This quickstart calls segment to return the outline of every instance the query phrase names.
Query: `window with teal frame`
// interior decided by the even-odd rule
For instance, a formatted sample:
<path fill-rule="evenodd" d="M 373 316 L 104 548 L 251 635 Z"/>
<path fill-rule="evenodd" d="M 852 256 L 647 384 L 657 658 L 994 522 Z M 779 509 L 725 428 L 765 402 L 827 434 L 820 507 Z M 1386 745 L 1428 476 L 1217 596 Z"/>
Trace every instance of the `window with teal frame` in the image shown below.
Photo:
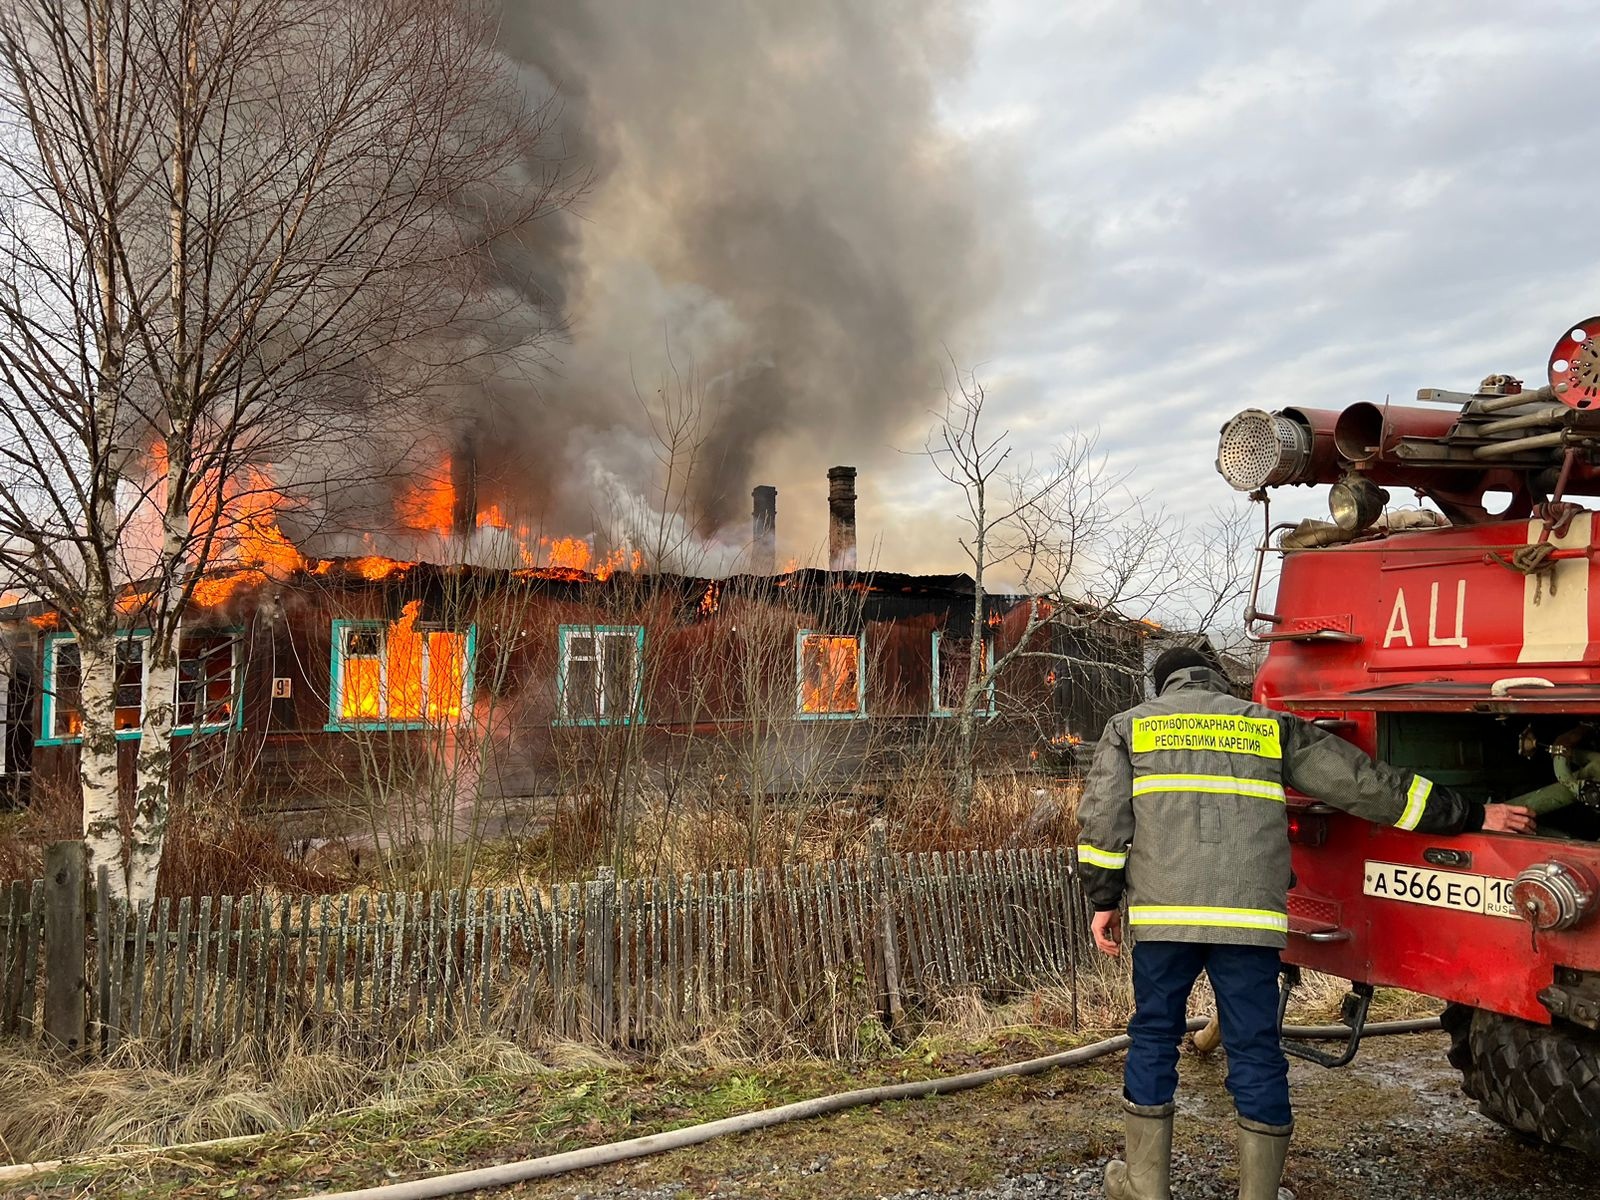
<path fill-rule="evenodd" d="M 864 637 L 803 630 L 796 636 L 797 716 L 803 720 L 860 719 L 866 717 L 866 666 Z"/>
<path fill-rule="evenodd" d="M 44 746 L 70 744 L 80 741 L 82 734 L 82 682 L 81 657 L 76 636 L 68 633 L 51 633 L 44 638 L 42 657 L 41 737 L 35 743 Z M 137 739 L 143 714 L 146 679 L 145 651 L 150 639 L 149 630 L 118 633 L 116 640 L 117 678 L 115 688 L 114 725 L 118 739 Z"/>
<path fill-rule="evenodd" d="M 932 633 L 931 710 L 934 716 L 952 716 L 957 712 L 969 683 L 971 641 L 970 637 L 950 637 L 942 631 Z M 995 682 L 992 678 L 972 710 L 983 717 L 997 715 Z M 992 670 L 994 663 L 994 647 L 992 638 L 984 637 L 984 652 L 985 670 Z"/>
<path fill-rule="evenodd" d="M 241 728 L 240 679 L 240 629 L 230 628 L 183 634 L 180 640 L 174 698 L 175 704 L 173 734 L 179 736 Z M 41 706 L 41 745 L 72 744 L 82 739 L 81 654 L 74 634 L 56 633 L 46 637 L 42 655 L 44 684 Z M 115 736 L 124 740 L 139 738 L 148 684 L 146 653 L 151 635 L 147 630 L 117 636 L 118 676 L 115 695 Z"/>
<path fill-rule="evenodd" d="M 464 630 L 404 620 L 389 625 L 382 621 L 335 619 L 332 625 L 328 731 L 421 729 L 451 725 L 472 713 L 477 626 L 469 625 Z"/>
<path fill-rule="evenodd" d="M 559 629 L 559 651 L 557 685 L 557 723 L 576 725 L 626 725 L 643 721 L 643 679 L 645 629 L 638 626 L 562 625 Z"/>
<path fill-rule="evenodd" d="M 242 729 L 242 630 L 237 627 L 185 633 L 180 641 L 175 689 L 174 735 L 214 733 Z"/>

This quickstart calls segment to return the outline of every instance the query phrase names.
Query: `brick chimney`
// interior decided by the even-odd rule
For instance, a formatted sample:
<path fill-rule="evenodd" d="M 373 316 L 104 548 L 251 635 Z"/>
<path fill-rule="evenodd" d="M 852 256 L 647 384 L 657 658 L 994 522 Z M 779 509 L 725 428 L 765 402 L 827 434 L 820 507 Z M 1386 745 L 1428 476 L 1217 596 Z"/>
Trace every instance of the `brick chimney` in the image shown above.
<path fill-rule="evenodd" d="M 752 490 L 753 506 L 753 526 L 752 573 L 760 575 L 771 575 L 776 573 L 776 503 L 777 489 L 770 485 L 758 485 Z"/>
<path fill-rule="evenodd" d="M 461 437 L 450 457 L 450 480 L 454 495 L 451 517 L 451 533 L 463 539 L 470 538 L 476 530 L 476 516 L 478 508 L 478 450 L 476 432 L 469 431 Z"/>
<path fill-rule="evenodd" d="M 857 566 L 856 494 L 855 490 L 856 468 L 848 466 L 836 466 L 829 469 L 829 571 L 855 571 Z"/>

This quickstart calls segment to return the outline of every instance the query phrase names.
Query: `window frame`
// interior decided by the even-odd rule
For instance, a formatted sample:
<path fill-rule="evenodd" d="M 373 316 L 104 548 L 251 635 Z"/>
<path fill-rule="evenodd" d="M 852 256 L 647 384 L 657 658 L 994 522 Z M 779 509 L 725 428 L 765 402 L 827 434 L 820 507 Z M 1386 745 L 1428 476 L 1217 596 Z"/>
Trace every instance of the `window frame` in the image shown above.
<path fill-rule="evenodd" d="M 472 712 L 475 676 L 477 628 L 475 623 L 468 624 L 464 630 L 442 630 L 465 634 L 464 659 L 462 674 L 461 715 L 454 720 L 434 721 L 426 718 L 393 720 L 384 715 L 372 718 L 346 716 L 342 713 L 344 648 L 349 631 L 375 631 L 380 637 L 380 698 L 383 708 L 388 706 L 387 684 L 389 669 L 388 632 L 393 623 L 378 619 L 356 618 L 334 618 L 331 623 L 330 666 L 328 701 L 329 718 L 324 728 L 328 732 L 394 731 L 442 729 L 468 720 Z M 425 697 L 431 668 L 429 642 L 423 637 L 422 689 Z"/>
<path fill-rule="evenodd" d="M 646 629 L 638 625 L 595 625 L 561 624 L 558 628 L 557 693 L 556 715 L 552 723 L 557 726 L 582 727 L 626 726 L 645 723 L 644 703 L 644 660 L 646 641 Z M 628 712 L 620 717 L 606 713 L 593 717 L 570 716 L 568 700 L 569 667 L 571 662 L 571 640 L 575 637 L 630 637 L 634 640 L 634 670 L 632 703 Z M 606 689 L 604 685 L 604 658 L 597 650 L 596 661 L 599 666 L 596 673 L 597 710 L 604 708 Z"/>
<path fill-rule="evenodd" d="M 942 694 L 941 645 L 946 633 L 942 630 L 935 630 L 932 634 L 930 714 L 942 718 L 958 716 L 961 711 L 948 706 Z M 987 707 L 972 710 L 975 717 L 992 718 L 998 715 L 996 680 L 992 676 L 987 686 L 988 700 Z M 992 672 L 994 667 L 994 637 L 986 633 L 983 637 L 985 665 L 986 670 Z"/>
<path fill-rule="evenodd" d="M 854 633 L 841 633 L 812 629 L 797 630 L 795 645 L 796 695 L 796 718 L 802 720 L 867 720 L 866 634 L 864 630 Z M 805 708 L 805 647 L 807 639 L 812 638 L 853 638 L 857 644 L 857 709 L 852 712 L 808 712 Z"/>
<path fill-rule="evenodd" d="M 227 720 L 219 722 L 178 723 L 179 701 L 178 691 L 182 683 L 181 670 L 184 632 L 180 632 L 174 681 L 172 736 L 188 736 L 241 731 L 243 727 L 243 659 L 242 655 L 244 628 L 240 626 L 208 627 L 186 631 L 194 637 L 228 637 L 230 644 L 231 715 Z"/>
<path fill-rule="evenodd" d="M 78 643 L 77 634 L 56 630 L 45 635 L 41 655 L 41 675 L 44 683 L 41 690 L 40 733 L 34 744 L 41 747 L 77 745 L 82 743 L 83 733 L 58 735 L 55 731 L 57 689 L 55 685 L 58 647 Z M 153 638 L 152 631 L 144 628 L 130 631 L 118 631 L 114 638 L 117 643 L 138 642 L 141 646 L 141 661 L 139 723 L 134 728 L 114 731 L 114 738 L 124 741 L 137 740 L 143 735 L 141 729 L 146 707 L 149 671 L 149 646 Z M 81 709 L 81 660 L 80 656 L 80 713 Z"/>

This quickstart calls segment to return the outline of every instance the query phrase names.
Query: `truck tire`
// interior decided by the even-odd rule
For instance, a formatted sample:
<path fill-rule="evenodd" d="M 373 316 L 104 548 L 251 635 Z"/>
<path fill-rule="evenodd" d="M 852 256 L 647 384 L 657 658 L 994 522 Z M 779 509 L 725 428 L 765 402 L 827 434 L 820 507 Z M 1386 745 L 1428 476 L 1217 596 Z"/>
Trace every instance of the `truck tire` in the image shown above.
<path fill-rule="evenodd" d="M 1487 1011 L 1450 1004 L 1441 1019 L 1451 1038 L 1449 1062 L 1462 1072 L 1464 1093 L 1478 1101 L 1481 1112 L 1509 1129 L 1545 1142 L 1600 1157 L 1600 1034 L 1568 1025 L 1545 1026 Z"/>

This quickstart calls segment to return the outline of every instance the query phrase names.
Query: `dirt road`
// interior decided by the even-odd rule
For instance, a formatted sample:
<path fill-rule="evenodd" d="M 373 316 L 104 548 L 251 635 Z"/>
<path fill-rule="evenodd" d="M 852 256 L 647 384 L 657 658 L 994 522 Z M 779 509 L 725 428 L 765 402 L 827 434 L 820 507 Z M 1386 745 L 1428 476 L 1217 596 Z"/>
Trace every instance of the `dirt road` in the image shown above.
<path fill-rule="evenodd" d="M 586 1197 L 590 1200 L 692 1200 L 747 1197 L 841 1200 L 898 1196 L 910 1200 L 1055 1200 L 1100 1196 L 1100 1168 L 1119 1143 L 1118 1117 L 1113 1107 L 1120 1058 L 1100 1066 L 1005 1084 L 950 1098 L 892 1106 L 780 1129 L 601 1172 L 503 1193 L 539 1197 Z M 1372 1041 L 1353 1067 L 1335 1072 L 1296 1062 L 1292 1070 L 1299 1126 L 1286 1182 L 1299 1200 L 1410 1200 L 1421 1197 L 1570 1200 L 1600 1196 L 1600 1163 L 1523 1143 L 1478 1114 L 1444 1060 L 1444 1037 L 1434 1034 Z M 1225 1063 L 1219 1057 L 1184 1060 L 1174 1190 L 1184 1200 L 1234 1196 L 1232 1110 L 1222 1083 Z"/>

